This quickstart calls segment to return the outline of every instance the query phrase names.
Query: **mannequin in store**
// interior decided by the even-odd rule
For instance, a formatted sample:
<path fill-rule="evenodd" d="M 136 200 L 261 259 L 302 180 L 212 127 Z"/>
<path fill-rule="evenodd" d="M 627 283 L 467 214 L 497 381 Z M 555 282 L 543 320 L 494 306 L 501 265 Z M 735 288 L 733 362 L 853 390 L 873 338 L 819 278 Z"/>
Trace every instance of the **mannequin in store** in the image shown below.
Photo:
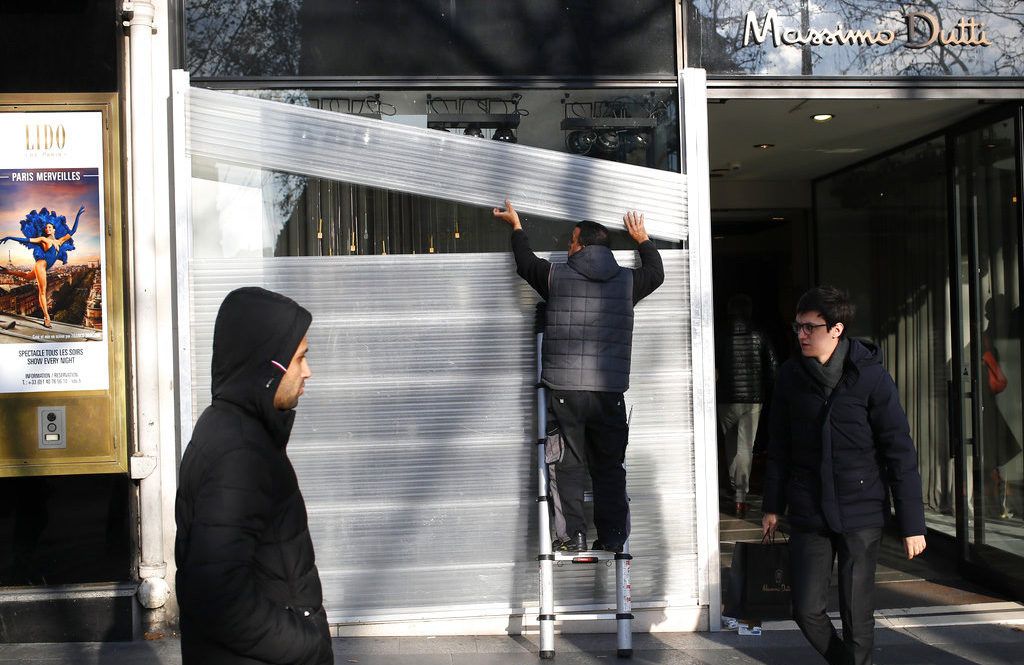
<path fill-rule="evenodd" d="M 1021 480 L 1021 432 L 1022 422 L 1021 405 L 1020 308 L 1011 311 L 1012 304 L 1004 294 L 996 294 L 985 303 L 984 312 L 987 324 L 982 336 L 982 367 L 984 374 L 982 396 L 984 408 L 982 414 L 983 461 L 987 474 L 986 482 L 988 498 L 986 502 L 989 516 L 1012 520 L 1018 510 L 1013 504 L 1016 498 L 1011 492 L 1012 482 Z"/>
<path fill-rule="evenodd" d="M 736 294 L 728 302 L 728 322 L 725 330 L 719 333 L 716 353 L 718 420 L 724 451 L 724 458 L 728 465 L 729 498 L 734 502 L 736 516 L 742 518 L 746 516 L 754 442 L 763 408 L 768 401 L 778 365 L 775 353 L 765 334 L 752 324 L 752 301 L 746 294 Z"/>

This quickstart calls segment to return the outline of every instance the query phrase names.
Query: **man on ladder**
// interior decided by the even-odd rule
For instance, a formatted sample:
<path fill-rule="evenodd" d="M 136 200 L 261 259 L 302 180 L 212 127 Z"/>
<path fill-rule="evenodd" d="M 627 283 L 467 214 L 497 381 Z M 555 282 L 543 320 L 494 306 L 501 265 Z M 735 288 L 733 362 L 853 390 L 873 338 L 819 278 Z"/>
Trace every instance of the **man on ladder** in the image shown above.
<path fill-rule="evenodd" d="M 592 549 L 620 552 L 629 534 L 628 503 L 623 462 L 628 439 L 627 418 L 623 394 L 628 389 L 634 305 L 665 281 L 661 256 L 645 231 L 643 215 L 632 211 L 624 216 L 625 227 L 638 246 L 641 266 L 633 270 L 620 267 L 612 254 L 608 229 L 594 221 L 580 221 L 573 230 L 566 264 L 553 264 L 533 254 L 517 213 L 507 199 L 504 210 L 494 208 L 493 215 L 513 227 L 511 242 L 518 273 L 548 302 L 542 354 L 542 382 L 550 391 L 550 404 L 561 429 L 566 448 L 556 468 L 568 542 L 559 540 L 555 548 L 564 551 L 587 551 L 583 497 L 586 483 L 585 470 L 589 469 L 593 489 L 595 525 L 598 537 Z"/>
<path fill-rule="evenodd" d="M 619 657 L 632 655 L 628 540 L 630 520 L 623 462 L 628 438 L 628 426 L 623 393 L 628 389 L 634 305 L 665 281 L 661 257 L 645 231 L 641 213 L 629 212 L 624 218 L 626 229 L 639 247 L 641 268 L 621 269 L 611 252 L 608 230 L 596 222 L 582 221 L 574 227 L 566 264 L 553 264 L 534 255 L 516 212 L 507 199 L 504 210 L 495 208 L 492 214 L 510 225 L 517 272 L 547 301 L 546 314 L 538 324 L 538 433 L 540 561 L 540 657 L 553 658 L 554 604 L 552 594 L 552 565 L 556 560 L 589 563 L 615 558 L 617 590 L 616 614 L 559 615 L 559 619 L 616 619 Z M 548 457 L 544 449 L 550 433 L 546 425 L 548 390 L 562 448 L 551 471 L 557 479 L 556 541 L 548 546 Z M 598 537 L 593 546 L 599 556 L 573 556 L 587 550 L 584 511 L 585 469 L 589 469 L 593 487 L 595 523 Z"/>

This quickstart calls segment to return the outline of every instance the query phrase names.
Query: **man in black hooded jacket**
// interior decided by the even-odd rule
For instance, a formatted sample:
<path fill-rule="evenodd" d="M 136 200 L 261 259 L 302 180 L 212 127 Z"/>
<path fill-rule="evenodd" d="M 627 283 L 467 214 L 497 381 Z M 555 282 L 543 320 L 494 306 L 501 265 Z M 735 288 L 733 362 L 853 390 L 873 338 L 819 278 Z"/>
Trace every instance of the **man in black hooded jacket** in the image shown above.
<path fill-rule="evenodd" d="M 881 353 L 874 345 L 847 337 L 846 330 L 855 310 L 846 293 L 832 287 L 816 287 L 799 298 L 794 328 L 802 353 L 782 365 L 773 395 L 763 501 L 762 531 L 768 536 L 777 528 L 779 515 L 788 509 L 791 530 L 789 545 L 794 619 L 812 646 L 832 665 L 871 665 L 873 643 L 874 577 L 883 527 L 890 517 L 889 493 L 894 501 L 896 521 L 908 560 L 924 552 L 926 531 L 917 455 L 894 381 L 881 362 Z M 840 612 L 844 636 L 840 640 L 826 612 L 832 567 L 838 557 Z"/>
<path fill-rule="evenodd" d="M 215 324 L 212 365 L 212 403 L 198 420 L 181 462 L 176 507 L 177 534 L 175 548 L 177 594 L 180 607 L 181 646 L 183 664 L 281 664 L 326 665 L 334 660 L 304 502 L 286 448 L 303 382 L 312 375 L 306 359 L 311 314 L 289 298 L 260 288 L 248 287 L 230 292 L 220 307 Z"/>
<path fill-rule="evenodd" d="M 665 274 L 660 254 L 645 231 L 643 214 L 628 212 L 624 218 L 626 229 L 637 244 L 641 267 L 634 269 L 620 268 L 611 252 L 608 230 L 596 222 L 583 220 L 574 227 L 566 264 L 553 264 L 534 255 L 516 212 L 507 199 L 504 210 L 494 208 L 493 215 L 513 227 L 511 242 L 518 272 L 547 302 L 542 353 L 542 382 L 549 388 L 550 405 L 559 424 L 566 449 L 555 467 L 561 508 L 569 541 L 556 541 L 555 548 L 565 551 L 587 550 L 583 502 L 587 469 L 591 478 L 594 501 L 594 520 L 598 538 L 592 547 L 620 553 L 629 534 L 629 511 L 623 462 L 628 439 L 628 426 L 623 393 L 629 388 L 634 305 L 661 285 Z"/>

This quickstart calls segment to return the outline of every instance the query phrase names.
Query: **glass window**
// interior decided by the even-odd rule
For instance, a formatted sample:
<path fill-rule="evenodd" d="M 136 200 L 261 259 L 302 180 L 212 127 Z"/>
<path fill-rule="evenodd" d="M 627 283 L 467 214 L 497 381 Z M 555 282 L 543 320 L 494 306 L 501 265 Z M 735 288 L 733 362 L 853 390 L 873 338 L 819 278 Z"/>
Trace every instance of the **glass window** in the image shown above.
<path fill-rule="evenodd" d="M 131 544 L 129 510 L 131 482 L 125 475 L 83 475 L 79 476 L 47 476 L 0 478 L 0 544 L 0 586 L 52 585 L 120 581 L 128 580 L 131 575 Z"/>
<path fill-rule="evenodd" d="M 184 21 L 187 70 L 199 78 L 336 77 L 598 77 L 676 79 L 676 34 L 674 5 L 666 0 L 580 1 L 519 0 L 515 2 L 392 0 L 388 2 L 348 0 L 184 0 Z"/>
<path fill-rule="evenodd" d="M 881 347 L 885 365 L 896 381 L 918 453 L 929 523 L 940 521 L 951 533 L 953 494 L 947 423 L 947 385 L 951 352 L 948 339 L 948 220 L 946 191 L 945 138 L 935 138 L 816 182 L 815 186 L 819 282 L 849 289 L 858 310 L 850 332 L 854 337 L 867 338 Z"/>
<path fill-rule="evenodd" d="M 194 257 L 204 258 L 509 252 L 508 228 L 493 219 L 490 209 L 378 188 L 253 168 L 194 156 L 192 193 Z M 678 119 L 675 89 L 634 89 L 610 91 L 585 90 L 561 91 L 434 92 L 316 93 L 301 91 L 248 91 L 244 94 L 339 112 L 364 115 L 390 122 L 479 137 L 483 141 L 499 140 L 667 171 L 679 171 Z M 575 222 L 523 215 L 523 222 L 536 251 L 565 251 Z M 624 232 L 615 231 L 612 249 L 633 249 L 635 245 Z M 660 247 L 678 247 L 677 243 L 656 241 Z M 624 212 L 632 202 L 622 201 Z"/>
<path fill-rule="evenodd" d="M 1011 575 L 1020 570 L 1020 555 L 1024 554 L 1018 523 L 1022 513 L 1021 492 L 1024 479 L 1021 376 L 1021 253 L 1018 150 L 1014 119 L 1007 118 L 956 136 L 956 188 L 963 254 L 961 260 L 971 281 L 962 300 L 965 316 L 965 362 L 974 378 L 975 391 L 964 402 L 976 418 L 969 429 L 968 464 L 968 535 L 973 547 L 972 554 L 979 560 Z M 970 402 L 975 396 L 980 397 L 978 405 Z"/>

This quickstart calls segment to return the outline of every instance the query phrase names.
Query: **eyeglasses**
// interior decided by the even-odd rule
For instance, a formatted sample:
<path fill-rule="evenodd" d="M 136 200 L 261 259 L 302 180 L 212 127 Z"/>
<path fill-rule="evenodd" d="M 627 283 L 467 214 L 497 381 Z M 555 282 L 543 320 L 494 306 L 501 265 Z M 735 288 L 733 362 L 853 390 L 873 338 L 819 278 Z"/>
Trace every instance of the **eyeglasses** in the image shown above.
<path fill-rule="evenodd" d="M 811 335 L 817 327 L 828 327 L 827 323 L 818 324 L 794 322 L 791 325 L 794 334 L 800 334 L 801 332 L 807 335 Z"/>

